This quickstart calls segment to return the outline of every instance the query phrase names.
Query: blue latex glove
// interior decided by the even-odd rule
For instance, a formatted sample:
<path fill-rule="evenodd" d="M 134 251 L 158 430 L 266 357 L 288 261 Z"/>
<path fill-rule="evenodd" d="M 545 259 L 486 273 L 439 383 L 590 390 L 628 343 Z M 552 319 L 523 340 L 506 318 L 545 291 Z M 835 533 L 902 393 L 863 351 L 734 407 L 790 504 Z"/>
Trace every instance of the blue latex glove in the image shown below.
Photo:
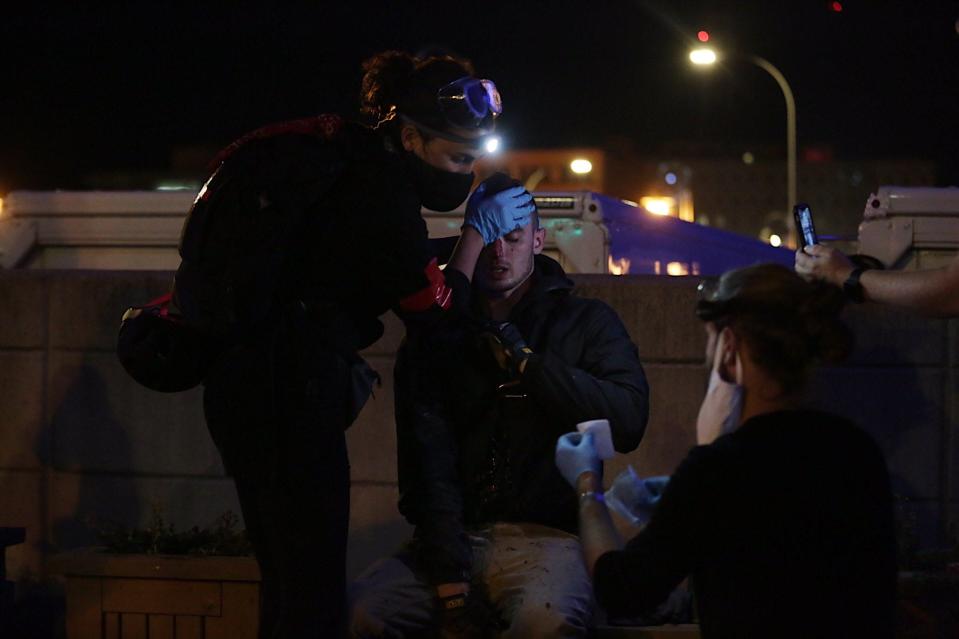
<path fill-rule="evenodd" d="M 576 488 L 578 479 L 581 474 L 588 471 L 592 471 L 599 477 L 602 473 L 602 463 L 595 449 L 593 434 L 589 432 L 585 433 L 573 432 L 561 436 L 557 442 L 555 454 L 555 461 L 560 472 L 570 485 Z"/>
<path fill-rule="evenodd" d="M 641 479 L 636 474 L 632 466 L 628 466 L 613 482 L 605 494 L 606 503 L 609 508 L 617 512 L 635 525 L 645 524 L 651 517 L 670 479 L 670 476 L 657 476 Z"/>
<path fill-rule="evenodd" d="M 532 196 L 523 186 L 515 186 L 490 196 L 486 195 L 485 184 L 480 184 L 470 197 L 467 203 L 464 225 L 472 227 L 480 233 L 485 244 L 489 244 L 510 232 L 530 223 L 535 204 Z"/>

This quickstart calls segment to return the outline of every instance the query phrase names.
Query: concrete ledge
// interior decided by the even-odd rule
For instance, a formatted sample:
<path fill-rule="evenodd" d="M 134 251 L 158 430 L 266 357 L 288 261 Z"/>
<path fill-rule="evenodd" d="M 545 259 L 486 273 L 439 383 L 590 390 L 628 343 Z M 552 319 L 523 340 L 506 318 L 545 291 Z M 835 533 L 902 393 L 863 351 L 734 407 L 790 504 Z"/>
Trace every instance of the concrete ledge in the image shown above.
<path fill-rule="evenodd" d="M 0 351 L 0 468 L 40 468 L 50 458 L 42 437 L 44 426 L 43 390 L 44 386 L 44 355 L 42 351 Z"/>
<path fill-rule="evenodd" d="M 347 564 L 347 579 L 352 580 L 377 559 L 391 554 L 412 536 L 413 529 L 402 517 L 397 510 L 398 490 L 395 485 L 354 484 L 351 489 L 351 506 Z"/>
<path fill-rule="evenodd" d="M 855 335 L 855 349 L 844 366 L 888 366 L 892 365 L 941 366 L 949 365 L 951 351 L 947 348 L 948 322 L 944 320 L 923 318 L 903 310 L 871 304 L 847 306 L 843 313 L 843 319 Z"/>
<path fill-rule="evenodd" d="M 238 510 L 232 484 L 225 476 L 203 421 L 199 391 L 173 395 L 156 394 L 138 386 L 120 369 L 113 352 L 120 315 L 127 306 L 146 301 L 170 289 L 171 272 L 110 272 L 0 271 L 0 465 L 0 525 L 27 526 L 27 543 L 10 550 L 12 579 L 40 572 L 49 542 L 84 542 L 80 533 L 87 513 L 137 524 L 149 516 L 151 499 L 163 500 L 177 526 L 204 525 L 226 509 Z M 850 307 L 846 317 L 859 338 L 856 353 L 844 367 L 822 370 L 812 388 L 816 405 L 849 416 L 875 436 L 886 455 L 898 490 L 911 497 L 924 535 L 936 527 L 942 504 L 955 502 L 959 480 L 959 436 L 959 321 L 925 320 L 902 312 L 867 305 Z M 705 346 L 702 327 L 693 314 L 698 278 L 582 276 L 575 276 L 577 294 L 601 298 L 617 310 L 638 347 L 651 384 L 651 421 L 638 451 L 612 460 L 606 471 L 610 479 L 628 462 L 644 474 L 669 473 L 694 443 L 694 423 L 707 378 L 700 364 Z M 391 384 L 394 353 L 404 334 L 400 321 L 388 314 L 385 336 L 364 353 L 384 377 L 384 385 L 348 434 L 354 483 L 349 562 L 353 574 L 377 557 L 393 551 L 411 532 L 396 511 L 395 450 Z"/>
<path fill-rule="evenodd" d="M 896 491 L 911 498 L 933 498 L 939 491 L 941 460 L 938 452 L 942 444 L 943 425 L 948 416 L 944 384 L 944 371 L 934 368 L 917 368 L 909 366 L 890 368 L 823 368 L 816 374 L 810 391 L 813 404 L 822 409 L 845 416 L 871 434 L 885 454 Z"/>
<path fill-rule="evenodd" d="M 665 278 L 656 276 L 627 276 L 577 275 L 572 277 L 576 283 L 575 294 L 601 299 L 617 311 L 633 340 L 637 345 L 643 362 L 681 362 L 702 361 L 705 345 L 705 340 L 702 326 L 695 316 L 696 287 L 701 279 L 696 277 Z"/>
<path fill-rule="evenodd" d="M 35 579 L 42 573 L 45 547 L 46 525 L 43 507 L 46 484 L 43 475 L 40 471 L 22 471 L 0 470 L 0 527 L 26 528 L 26 542 L 8 548 L 6 552 L 7 577 L 12 580 Z"/>
<path fill-rule="evenodd" d="M 174 394 L 160 394 L 140 386 L 127 375 L 112 352 L 53 351 L 50 355 L 48 393 L 49 434 L 52 451 L 52 465 L 58 469 L 169 475 L 224 475 L 223 467 L 206 427 L 202 410 L 202 388 Z"/>
<path fill-rule="evenodd" d="M 49 316 L 50 344 L 53 348 L 114 351 L 122 313 L 129 307 L 147 302 L 169 291 L 174 274 L 167 272 L 114 271 L 63 271 L 51 276 L 49 288 L 50 304 Z"/>
<path fill-rule="evenodd" d="M 366 359 L 373 368 L 378 371 L 382 379 L 382 386 L 374 389 L 374 395 L 367 403 L 354 424 L 347 431 L 347 441 L 353 481 L 362 481 L 396 483 L 397 479 L 396 436 L 394 417 L 393 376 L 394 358 L 377 355 L 367 355 Z"/>
<path fill-rule="evenodd" d="M 0 276 L 0 338 L 0 348 L 43 348 L 47 340 L 47 311 L 46 307 L 48 280 L 43 274 L 18 271 L 1 271 Z"/>

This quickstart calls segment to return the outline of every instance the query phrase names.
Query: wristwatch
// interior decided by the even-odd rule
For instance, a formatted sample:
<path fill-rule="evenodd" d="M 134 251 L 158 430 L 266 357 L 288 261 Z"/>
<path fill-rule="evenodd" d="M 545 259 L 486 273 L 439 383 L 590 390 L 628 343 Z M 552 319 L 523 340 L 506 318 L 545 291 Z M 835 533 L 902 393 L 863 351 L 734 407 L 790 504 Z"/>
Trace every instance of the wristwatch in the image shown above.
<path fill-rule="evenodd" d="M 857 266 L 849 275 L 843 283 L 842 288 L 847 298 L 856 303 L 862 303 L 864 300 L 864 291 L 860 282 L 860 278 L 865 269 Z"/>

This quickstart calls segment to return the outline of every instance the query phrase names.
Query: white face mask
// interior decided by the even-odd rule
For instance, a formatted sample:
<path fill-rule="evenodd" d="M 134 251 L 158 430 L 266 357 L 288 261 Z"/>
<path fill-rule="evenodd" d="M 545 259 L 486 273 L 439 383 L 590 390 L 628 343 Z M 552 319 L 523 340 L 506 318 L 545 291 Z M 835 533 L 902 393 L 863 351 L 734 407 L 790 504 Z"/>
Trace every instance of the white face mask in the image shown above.
<path fill-rule="evenodd" d="M 737 353 L 735 368 L 735 377 L 737 383 L 724 381 L 715 366 L 711 373 L 709 385 L 698 414 L 696 426 L 697 434 L 697 444 L 706 445 L 711 443 L 721 436 L 731 432 L 739 425 L 743 406 L 744 387 L 739 383 L 742 379 L 742 370 L 741 361 Z M 715 356 L 720 358 L 718 351 Z"/>

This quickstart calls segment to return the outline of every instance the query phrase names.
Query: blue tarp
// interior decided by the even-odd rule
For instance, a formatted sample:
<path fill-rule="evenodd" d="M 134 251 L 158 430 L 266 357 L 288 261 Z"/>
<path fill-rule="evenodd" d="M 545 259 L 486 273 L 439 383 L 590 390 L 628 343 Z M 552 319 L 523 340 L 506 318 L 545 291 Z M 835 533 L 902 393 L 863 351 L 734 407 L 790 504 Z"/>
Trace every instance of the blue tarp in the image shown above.
<path fill-rule="evenodd" d="M 795 254 L 790 249 L 774 247 L 756 239 L 723 230 L 688 222 L 672 217 L 652 215 L 643 209 L 613 198 L 593 193 L 594 198 L 601 203 L 604 222 L 610 232 L 610 255 L 615 265 L 624 259 L 629 260 L 628 274 L 663 274 L 718 275 L 729 269 L 765 262 L 779 263 L 792 268 Z"/>

